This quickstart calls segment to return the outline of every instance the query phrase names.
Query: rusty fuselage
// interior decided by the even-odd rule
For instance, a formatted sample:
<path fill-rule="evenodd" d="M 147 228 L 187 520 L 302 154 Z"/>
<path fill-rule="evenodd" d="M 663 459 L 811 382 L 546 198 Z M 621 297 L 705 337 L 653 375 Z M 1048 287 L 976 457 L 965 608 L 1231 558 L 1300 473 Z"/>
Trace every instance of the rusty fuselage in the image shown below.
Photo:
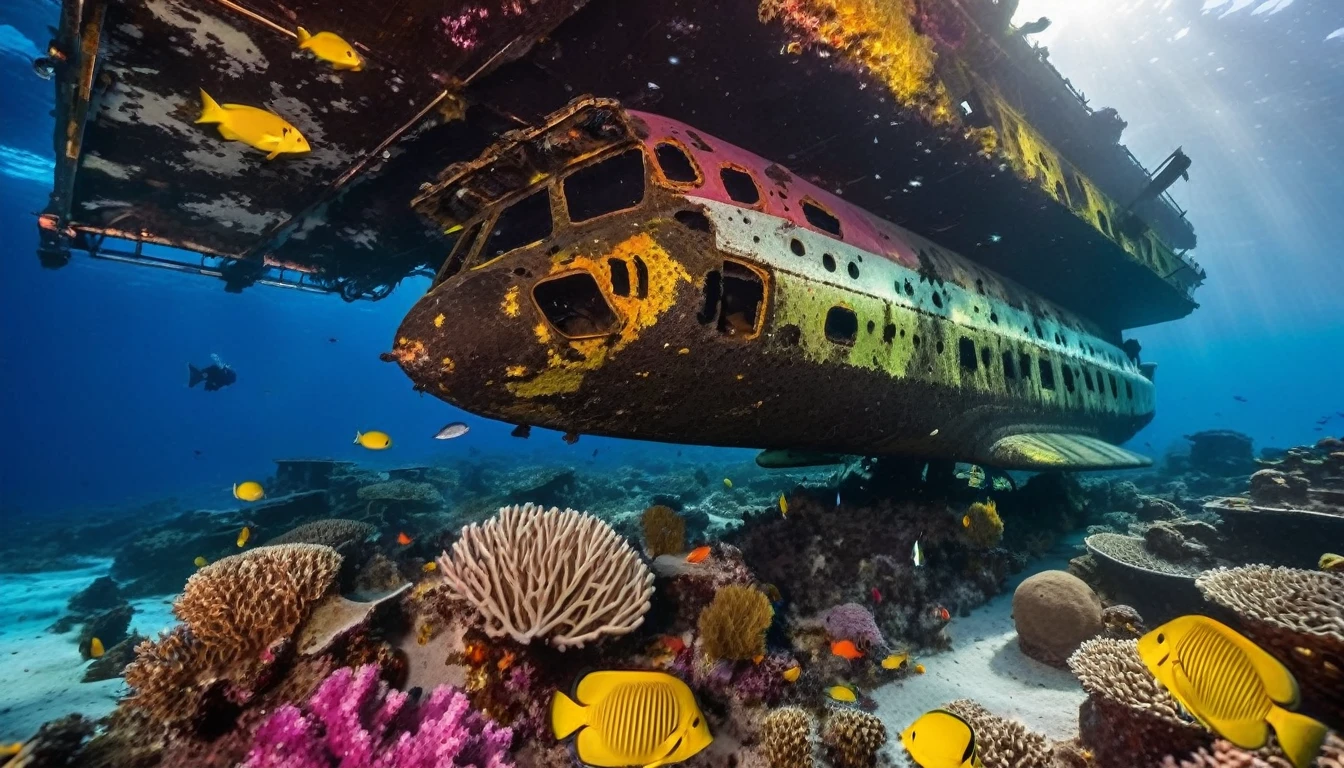
<path fill-rule="evenodd" d="M 1031 461 L 1006 461 L 992 449 L 1005 437 L 1044 433 L 1086 435 L 1114 445 L 1136 434 L 1153 416 L 1153 385 L 1117 346 L 1120 337 L 943 248 L 844 201 L 777 165 L 679 123 L 592 99 L 577 101 L 538 129 L 510 134 L 477 162 L 453 167 L 416 202 L 417 209 L 460 234 L 432 288 L 404 318 L 391 353 L 418 388 L 478 415 L 572 432 L 686 443 L 941 458 L 1034 466 Z"/>

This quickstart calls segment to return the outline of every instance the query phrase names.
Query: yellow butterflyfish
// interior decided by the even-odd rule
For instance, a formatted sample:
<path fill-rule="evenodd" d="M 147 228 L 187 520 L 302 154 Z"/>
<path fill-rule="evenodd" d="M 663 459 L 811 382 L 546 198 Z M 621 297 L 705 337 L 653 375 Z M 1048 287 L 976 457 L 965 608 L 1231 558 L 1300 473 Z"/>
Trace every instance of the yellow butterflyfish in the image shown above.
<path fill-rule="evenodd" d="M 102 641 L 97 637 L 92 637 L 90 644 L 90 649 L 89 653 L 90 657 L 95 659 L 100 658 L 104 655 L 105 651 Z"/>
<path fill-rule="evenodd" d="M 948 711 L 937 709 L 923 714 L 901 733 L 901 742 L 915 763 L 922 768 L 983 768 L 978 752 L 974 730 L 964 719 Z"/>
<path fill-rule="evenodd" d="M 1326 553 L 1321 555 L 1318 562 L 1318 566 L 1320 570 L 1330 572 L 1339 572 L 1344 573 L 1344 556 L 1332 553 Z"/>
<path fill-rule="evenodd" d="M 193 561 L 194 565 L 198 568 L 202 568 L 209 564 L 209 561 L 203 556 L 197 556 Z"/>
<path fill-rule="evenodd" d="M 422 567 L 422 571 L 427 572 L 432 572 L 437 570 L 437 566 L 436 562 L 431 560 L 425 563 Z"/>
<path fill-rule="evenodd" d="M 354 442 L 370 450 L 383 450 L 389 448 L 392 443 L 390 436 L 381 431 L 373 430 L 374 431 L 362 432 L 357 431 Z"/>
<path fill-rule="evenodd" d="M 265 494 L 264 490 L 260 483 L 253 481 L 245 481 L 245 482 L 234 484 L 232 491 L 235 498 L 247 502 L 254 502 L 264 498 Z"/>
<path fill-rule="evenodd" d="M 909 654 L 905 652 L 893 653 L 887 656 L 881 661 L 881 665 L 884 669 L 895 670 L 906 664 L 909 659 Z"/>
<path fill-rule="evenodd" d="M 598 671 L 587 674 L 579 681 L 574 700 L 558 690 L 554 695 L 550 712 L 552 728 L 557 739 L 563 739 L 578 730 L 575 746 L 580 762 L 600 768 L 623 768 L 627 766 L 650 768 L 683 761 L 698 753 L 710 744 L 713 738 L 691 691 L 683 681 L 667 673 L 644 671 Z"/>
<path fill-rule="evenodd" d="M 245 546 L 250 537 L 250 527 L 244 526 L 239 533 L 236 542 L 237 547 L 241 548 Z"/>
<path fill-rule="evenodd" d="M 785 497 L 782 493 L 779 497 L 779 507 L 782 515 L 787 517 L 788 509 L 788 504 Z"/>
<path fill-rule="evenodd" d="M 0 758 L 9 757 L 19 754 L 24 745 L 24 742 L 16 741 L 8 744 L 0 744 Z"/>
<path fill-rule="evenodd" d="M 731 489 L 733 488 L 733 484 L 731 479 L 725 477 L 723 480 L 723 483 L 726 488 Z"/>
<path fill-rule="evenodd" d="M 801 666 L 793 666 L 783 671 L 782 676 L 785 681 L 792 683 L 797 681 L 801 674 Z"/>
<path fill-rule="evenodd" d="M 337 34 L 325 31 L 312 35 L 302 27 L 297 27 L 297 36 L 300 50 L 308 50 L 318 59 L 328 62 L 337 70 L 359 72 L 363 67 L 363 60 L 349 43 Z"/>
<path fill-rule="evenodd" d="M 836 701 L 849 703 L 857 701 L 857 694 L 854 688 L 847 685 L 834 685 L 827 689 L 827 693 L 830 698 Z"/>
<path fill-rule="evenodd" d="M 1307 768 L 1315 758 L 1328 731 L 1322 723 L 1289 710 L 1299 703 L 1300 693 L 1297 682 L 1285 666 L 1254 643 L 1222 623 L 1203 615 L 1187 615 L 1171 620 L 1138 639 L 1138 653 L 1149 670 L 1184 708 L 1204 726 L 1242 749 L 1255 750 L 1266 745 L 1272 726 L 1281 747 L 1296 768 Z"/>
<path fill-rule="evenodd" d="M 245 105 L 233 104 L 220 105 L 202 89 L 200 93 L 202 102 L 202 112 L 196 124 L 217 124 L 220 135 L 226 140 L 239 141 L 260 150 L 268 152 L 267 159 L 272 160 L 282 153 L 307 153 L 312 149 L 300 132 L 282 117 L 266 110 Z"/>

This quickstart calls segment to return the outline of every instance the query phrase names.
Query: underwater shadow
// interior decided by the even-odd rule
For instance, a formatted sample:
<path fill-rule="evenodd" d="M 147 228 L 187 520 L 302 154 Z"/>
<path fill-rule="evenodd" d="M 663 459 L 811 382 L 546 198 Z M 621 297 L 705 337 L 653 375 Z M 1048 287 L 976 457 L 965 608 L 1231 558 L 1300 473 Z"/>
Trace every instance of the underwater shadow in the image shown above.
<path fill-rule="evenodd" d="M 1035 660 L 1022 653 L 1014 635 L 1009 637 L 996 649 L 988 665 L 995 675 L 1033 683 L 1043 688 L 1061 691 L 1076 691 L 1080 689 L 1080 685 L 1069 670 L 1056 668 Z"/>

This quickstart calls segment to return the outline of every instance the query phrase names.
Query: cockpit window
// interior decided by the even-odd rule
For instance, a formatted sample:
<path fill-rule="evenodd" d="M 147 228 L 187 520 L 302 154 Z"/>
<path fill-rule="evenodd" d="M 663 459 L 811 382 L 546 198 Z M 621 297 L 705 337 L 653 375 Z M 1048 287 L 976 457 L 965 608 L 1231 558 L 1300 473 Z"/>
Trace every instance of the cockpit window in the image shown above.
<path fill-rule="evenodd" d="M 562 335 L 568 338 L 587 338 L 607 335 L 619 330 L 619 319 L 607 301 L 593 275 L 585 271 L 575 271 L 539 281 L 533 288 L 534 301 L 551 326 Z"/>
<path fill-rule="evenodd" d="M 681 184 L 698 184 L 701 179 L 700 172 L 694 161 L 681 146 L 670 141 L 664 141 L 657 144 L 655 148 L 655 157 L 659 167 L 668 181 Z"/>
<path fill-rule="evenodd" d="M 516 249 L 530 245 L 550 237 L 552 230 L 551 214 L 548 191 L 543 188 L 507 207 L 499 214 L 484 245 L 482 256 L 484 260 L 491 260 Z"/>
<path fill-rule="evenodd" d="M 565 179 L 563 185 L 570 220 L 576 223 L 586 221 L 602 215 L 635 207 L 643 200 L 645 182 L 643 152 L 636 148 L 608 158 L 574 172 Z"/>
<path fill-rule="evenodd" d="M 806 220 L 817 229 L 832 235 L 838 238 L 842 238 L 841 223 L 836 217 L 820 205 L 809 198 L 805 198 L 802 202 L 802 207 Z"/>

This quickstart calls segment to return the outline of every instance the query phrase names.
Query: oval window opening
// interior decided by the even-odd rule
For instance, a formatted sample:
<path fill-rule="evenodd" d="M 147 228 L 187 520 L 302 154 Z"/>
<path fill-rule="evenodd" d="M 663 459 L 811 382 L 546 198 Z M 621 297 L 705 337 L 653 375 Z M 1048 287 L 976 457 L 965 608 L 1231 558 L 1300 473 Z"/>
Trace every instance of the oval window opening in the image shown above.
<path fill-rule="evenodd" d="M 747 205 L 755 205 L 761 201 L 760 191 L 751 175 L 739 169 L 729 166 L 723 166 L 720 171 L 720 176 L 728 195 L 733 201 Z"/>
<path fill-rule="evenodd" d="M 858 319 L 854 311 L 842 306 L 834 306 L 829 309 L 825 321 L 825 336 L 833 342 L 848 345 L 855 343 L 858 332 Z"/>
<path fill-rule="evenodd" d="M 665 178 L 669 181 L 676 183 L 697 184 L 700 179 L 700 173 L 694 162 L 686 152 L 679 146 L 670 142 L 661 142 L 655 146 L 655 159 Z"/>
<path fill-rule="evenodd" d="M 614 311 L 605 299 L 595 278 L 589 272 L 574 272 L 537 282 L 533 289 L 533 299 L 550 325 L 566 338 L 583 338 L 607 335 L 618 330 L 619 321 Z"/>
<path fill-rule="evenodd" d="M 638 149 L 629 150 L 573 172 L 562 183 L 570 220 L 576 223 L 586 221 L 602 215 L 635 207 L 642 202 L 644 195 L 644 153 Z"/>
<path fill-rule="evenodd" d="M 813 226 L 820 230 L 838 238 L 842 237 L 840 220 L 810 199 L 805 198 L 802 203 L 803 212 L 807 221 Z"/>

